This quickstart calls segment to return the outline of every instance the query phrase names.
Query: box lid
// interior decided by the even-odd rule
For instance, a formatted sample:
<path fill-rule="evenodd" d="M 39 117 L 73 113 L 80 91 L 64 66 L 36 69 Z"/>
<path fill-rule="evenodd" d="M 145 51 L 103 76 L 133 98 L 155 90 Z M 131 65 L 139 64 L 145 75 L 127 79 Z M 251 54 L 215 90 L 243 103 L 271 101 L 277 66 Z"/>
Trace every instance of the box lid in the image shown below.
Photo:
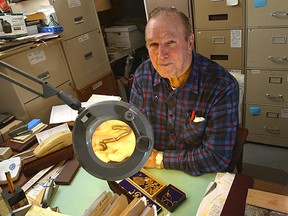
<path fill-rule="evenodd" d="M 134 25 L 130 25 L 128 26 L 114 26 L 107 28 L 105 28 L 105 32 L 122 32 L 126 31 L 124 32 L 136 30 L 138 28 Z"/>

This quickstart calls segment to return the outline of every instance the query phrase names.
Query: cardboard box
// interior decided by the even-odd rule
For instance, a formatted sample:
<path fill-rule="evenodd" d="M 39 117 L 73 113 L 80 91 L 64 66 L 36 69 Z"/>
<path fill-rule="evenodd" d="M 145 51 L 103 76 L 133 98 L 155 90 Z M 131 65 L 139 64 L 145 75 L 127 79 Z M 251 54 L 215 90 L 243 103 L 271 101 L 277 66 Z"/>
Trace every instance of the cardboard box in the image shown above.
<path fill-rule="evenodd" d="M 15 38 L 28 35 L 27 34 L 27 31 L 24 19 L 24 16 L 21 14 L 8 14 L 0 13 L 0 38 Z"/>
<path fill-rule="evenodd" d="M 145 44 L 144 32 L 141 32 L 135 25 L 132 25 L 128 26 L 113 26 L 109 28 L 106 28 L 105 31 L 107 34 L 107 38 L 108 46 L 111 47 L 121 47 L 135 49 L 139 48 Z"/>

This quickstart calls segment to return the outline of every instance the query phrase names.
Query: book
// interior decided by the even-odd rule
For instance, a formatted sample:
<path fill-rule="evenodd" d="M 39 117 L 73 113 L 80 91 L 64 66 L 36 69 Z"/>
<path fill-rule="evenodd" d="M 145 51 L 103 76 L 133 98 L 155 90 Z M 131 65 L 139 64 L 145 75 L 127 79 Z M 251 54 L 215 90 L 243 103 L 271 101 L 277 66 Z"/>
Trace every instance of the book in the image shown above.
<path fill-rule="evenodd" d="M 45 124 L 41 122 L 42 123 L 40 123 L 32 129 L 32 133 L 26 135 L 16 136 L 11 139 L 11 141 L 19 143 L 24 143 L 28 141 L 36 135 L 36 133 L 37 133 L 43 130 L 47 127 L 47 124 Z"/>

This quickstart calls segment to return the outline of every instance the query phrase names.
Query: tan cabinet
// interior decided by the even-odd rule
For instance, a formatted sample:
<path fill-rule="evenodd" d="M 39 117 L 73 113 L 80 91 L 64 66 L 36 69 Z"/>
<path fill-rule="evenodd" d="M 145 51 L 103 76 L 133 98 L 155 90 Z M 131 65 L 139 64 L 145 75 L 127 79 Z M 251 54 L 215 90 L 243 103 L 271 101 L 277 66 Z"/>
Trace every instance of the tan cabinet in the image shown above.
<path fill-rule="evenodd" d="M 67 93 L 75 97 L 76 95 L 70 84 L 69 73 L 68 67 L 64 57 L 64 54 L 59 41 L 57 42 L 49 42 L 47 46 L 43 45 L 43 46 L 18 53 L 1 60 L 19 69 L 50 84 L 60 90 L 63 90 Z M 5 80 L 0 79 L 0 99 L 1 101 L 0 112 L 9 112 L 14 114 L 16 118 L 26 122 L 34 118 L 40 118 L 43 122 L 48 123 L 52 106 L 55 105 L 64 103 L 56 96 L 45 99 L 40 96 L 11 83 Z M 0 67 L 2 72 L 42 94 L 43 90 L 41 85 L 19 75 L 5 68 Z"/>
<path fill-rule="evenodd" d="M 244 53 L 245 43 L 244 39 L 245 35 L 244 31 L 245 15 L 245 4 L 244 0 L 235 1 L 237 5 L 229 5 L 232 1 L 220 0 L 193 0 L 193 18 L 194 22 L 196 51 L 221 65 L 228 70 L 233 70 L 244 74 Z"/>
<path fill-rule="evenodd" d="M 56 43 L 46 47 L 45 45 L 40 48 L 29 50 L 3 59 L 3 61 L 30 74 L 31 75 L 51 84 L 56 87 L 61 85 L 69 80 L 67 64 L 64 60 L 64 55 L 60 43 Z M 42 92 L 42 86 L 26 78 L 8 70 L 9 69 L 4 69 L 8 75 L 18 80 L 23 83 L 25 83 L 38 92 Z M 37 97 L 37 95 L 27 90 L 23 89 L 19 89 L 19 93 L 25 103 Z"/>
<path fill-rule="evenodd" d="M 288 35 L 288 28 L 259 29 L 253 28 L 255 29 L 248 29 L 247 56 L 247 67 L 252 68 L 264 68 L 279 69 L 283 69 L 288 68 L 288 43 L 287 39 Z"/>
<path fill-rule="evenodd" d="M 246 125 L 249 129 L 249 141 L 251 141 L 275 145 L 286 147 L 288 147 L 288 141 L 287 143 L 288 135 L 288 129 L 287 125 L 288 117 L 288 106 L 270 106 L 258 104 L 254 104 L 246 103 Z M 255 109 L 258 111 L 255 113 Z"/>
<path fill-rule="evenodd" d="M 81 1 L 61 0 L 56 1 L 54 0 L 49 0 L 51 5 L 55 8 L 56 14 L 59 24 L 64 27 L 64 31 L 60 34 L 64 39 L 71 38 L 75 37 L 82 33 L 94 30 L 94 29 L 99 28 L 98 18 L 95 15 L 95 11 L 94 2 L 90 0 Z"/>
<path fill-rule="evenodd" d="M 288 75 L 287 71 L 288 67 L 288 44 L 287 40 L 288 34 L 288 18 L 287 14 L 288 0 L 278 0 L 276 1 L 267 1 L 265 7 L 254 7 L 254 1 L 247 1 L 247 43 L 246 66 L 246 106 L 245 125 L 249 130 L 249 134 L 247 140 L 264 144 L 282 146 L 288 147 Z"/>
<path fill-rule="evenodd" d="M 43 122 L 48 123 L 49 123 L 51 110 L 52 106 L 64 104 L 64 102 L 60 100 L 57 96 L 54 96 L 47 99 L 43 99 L 42 97 L 38 97 L 31 101 L 25 104 L 25 107 L 27 110 L 28 115 L 29 113 L 30 119 L 35 118 L 40 118 Z M 77 97 L 75 92 L 72 88 L 70 84 L 70 81 L 67 81 L 67 82 L 59 86 L 58 89 L 76 98 Z"/>
<path fill-rule="evenodd" d="M 244 14 L 245 5 L 243 5 L 243 0 L 239 0 L 237 5 L 233 6 L 226 5 L 228 1 L 224 0 L 194 0 L 194 21 L 195 29 L 199 30 L 202 29 L 217 29 L 222 28 L 227 29 L 236 27 L 240 28 L 243 26 L 245 17 Z"/>
<path fill-rule="evenodd" d="M 189 18 L 191 26 L 192 26 L 193 29 L 193 21 L 192 8 L 191 1 L 189 0 L 143 0 L 144 2 L 146 13 L 147 20 L 150 12 L 157 7 L 173 7 L 181 11 Z"/>
<path fill-rule="evenodd" d="M 66 40 L 62 43 L 70 69 L 74 82 L 76 89 L 80 89 L 84 87 L 92 81 L 101 76 L 105 73 L 110 70 L 110 65 L 105 51 L 102 42 L 102 36 L 98 29 L 93 31 L 88 32 L 71 39 Z"/>
<path fill-rule="evenodd" d="M 286 0 L 276 0 L 272 1 L 270 0 L 266 2 L 266 6 L 264 7 L 254 7 L 254 1 L 250 0 L 247 0 L 247 18 L 248 26 L 253 27 L 261 26 L 272 27 L 276 27 L 287 26 L 288 20 L 288 1 Z"/>
<path fill-rule="evenodd" d="M 63 26 L 63 35 L 61 34 L 64 38 L 62 45 L 69 68 L 71 77 L 73 82 L 73 86 L 77 91 L 89 85 L 103 75 L 108 74 L 111 69 L 101 30 L 96 9 L 95 10 L 94 0 L 76 1 L 58 1 L 50 0 L 50 4 L 54 7 L 59 24 Z"/>
<path fill-rule="evenodd" d="M 212 30 L 210 31 L 208 30 L 196 31 L 196 48 L 201 54 L 214 61 L 225 67 L 243 67 L 243 51 L 242 46 L 243 42 L 242 31 L 241 29 L 239 30 L 220 30 L 216 31 Z"/>
<path fill-rule="evenodd" d="M 272 105 L 288 106 L 288 71 L 264 70 L 259 70 L 253 69 L 255 70 L 249 69 L 251 70 L 247 70 L 247 86 L 246 101 L 249 103 L 265 104 Z"/>
<path fill-rule="evenodd" d="M 79 100 L 84 102 L 88 100 L 92 94 L 100 94 L 113 95 L 117 95 L 117 91 L 114 76 L 112 70 L 109 73 L 102 76 L 92 83 L 81 89 L 77 91 L 76 92 L 79 99 Z"/>

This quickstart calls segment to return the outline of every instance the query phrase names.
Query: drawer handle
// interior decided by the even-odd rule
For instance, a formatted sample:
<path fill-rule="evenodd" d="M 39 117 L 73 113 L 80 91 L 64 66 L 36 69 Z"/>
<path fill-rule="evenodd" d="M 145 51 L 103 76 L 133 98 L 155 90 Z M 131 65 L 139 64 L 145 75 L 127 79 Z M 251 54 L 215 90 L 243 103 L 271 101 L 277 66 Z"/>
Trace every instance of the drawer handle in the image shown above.
<path fill-rule="evenodd" d="M 278 133 L 280 133 L 280 129 L 278 128 L 269 128 L 269 127 L 265 125 L 264 128 L 267 132 L 274 133 L 280 134 Z"/>
<path fill-rule="evenodd" d="M 283 95 L 279 94 L 278 96 L 271 96 L 271 95 L 267 93 L 267 94 L 264 95 L 270 99 L 275 100 L 283 100 L 283 98 L 284 100 Z"/>
<path fill-rule="evenodd" d="M 282 62 L 287 60 L 287 57 L 280 57 L 268 56 L 268 60 L 275 62 Z"/>
<path fill-rule="evenodd" d="M 208 16 L 209 21 L 217 21 L 228 20 L 228 14 L 213 14 Z"/>
<path fill-rule="evenodd" d="M 210 55 L 210 59 L 213 60 L 228 60 L 229 59 L 228 55 Z"/>
<path fill-rule="evenodd" d="M 75 17 L 74 20 L 75 24 L 79 24 L 84 23 L 84 19 L 83 16 L 78 16 L 80 17 Z"/>
<path fill-rule="evenodd" d="M 279 11 L 272 13 L 271 16 L 278 17 L 287 17 L 288 16 L 288 12 L 284 11 Z"/>
<path fill-rule="evenodd" d="M 93 56 L 92 52 L 89 52 L 85 54 L 84 55 L 85 60 L 89 60 L 89 59 L 93 58 Z"/>
<path fill-rule="evenodd" d="M 213 44 L 225 44 L 225 37 L 223 36 L 216 36 L 212 37 Z"/>
<path fill-rule="evenodd" d="M 37 77 L 43 81 L 44 81 L 50 78 L 50 74 L 49 71 L 45 71 L 47 72 L 44 72 L 38 75 Z"/>

